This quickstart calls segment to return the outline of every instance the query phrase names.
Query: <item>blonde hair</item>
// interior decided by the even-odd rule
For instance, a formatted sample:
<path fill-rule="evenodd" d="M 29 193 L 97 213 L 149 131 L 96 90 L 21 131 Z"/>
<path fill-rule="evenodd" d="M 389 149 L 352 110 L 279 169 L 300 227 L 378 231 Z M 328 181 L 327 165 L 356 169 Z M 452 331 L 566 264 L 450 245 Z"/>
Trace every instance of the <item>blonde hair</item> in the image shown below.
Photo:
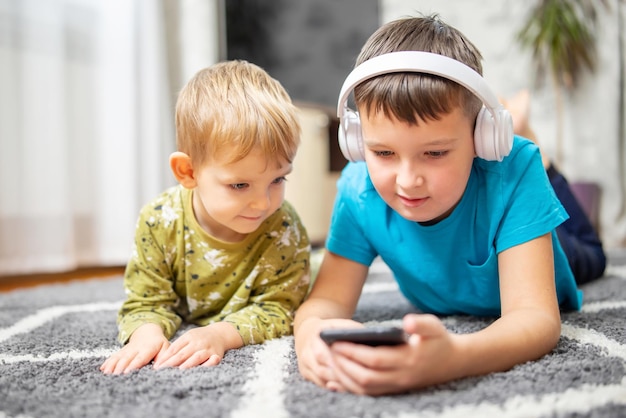
<path fill-rule="evenodd" d="M 455 82 L 438 76 L 419 73 L 393 73 L 379 76 L 364 82 L 354 88 L 355 104 L 367 112 L 382 112 L 388 118 L 392 116 L 401 121 L 417 125 L 417 118 L 424 120 L 434 120 L 458 107 L 462 109 L 467 117 L 474 121 L 482 105 L 481 100 L 468 90 Z M 383 25 L 369 38 L 358 56 L 356 65 L 376 56 L 397 51 L 425 51 L 447 56 L 464 63 L 482 75 L 481 55 L 478 49 L 458 30 L 442 22 L 437 15 L 423 17 L 402 18 Z"/>
<path fill-rule="evenodd" d="M 281 84 L 260 67 L 242 60 L 235 60 L 218 63 L 199 71 L 184 87 L 179 94 L 176 106 L 176 138 L 178 150 L 189 155 L 194 165 L 198 165 L 218 159 L 227 163 L 235 162 L 243 158 L 254 149 L 259 149 L 272 161 L 293 161 L 300 141 L 300 127 L 297 111 L 289 96 Z"/>

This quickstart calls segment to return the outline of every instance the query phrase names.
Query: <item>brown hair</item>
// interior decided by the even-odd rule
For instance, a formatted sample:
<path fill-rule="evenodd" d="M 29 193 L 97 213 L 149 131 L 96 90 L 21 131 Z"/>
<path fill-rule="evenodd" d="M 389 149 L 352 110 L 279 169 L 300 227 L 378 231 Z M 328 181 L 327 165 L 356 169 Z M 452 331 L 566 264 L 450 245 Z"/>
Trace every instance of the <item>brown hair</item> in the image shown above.
<path fill-rule="evenodd" d="M 300 127 L 297 110 L 284 88 L 263 69 L 253 64 L 240 60 L 217 63 L 196 73 L 179 94 L 176 106 L 176 138 L 178 150 L 189 155 L 195 166 L 205 162 L 220 159 L 228 163 L 237 161 L 245 157 L 252 149 L 260 149 L 272 161 L 293 161 L 300 141 Z"/>
<path fill-rule="evenodd" d="M 355 87 L 354 96 L 357 107 L 368 112 L 382 111 L 386 117 L 393 117 L 411 124 L 417 124 L 417 118 L 424 120 L 434 120 L 458 107 L 463 109 L 468 118 L 474 121 L 482 105 L 482 101 L 470 91 L 455 82 L 442 77 L 428 74 L 407 72 L 403 73 L 384 74 L 368 80 Z M 385 24 L 372 34 L 362 49 L 357 59 L 356 66 L 374 57 L 387 53 L 401 51 L 422 51 L 440 54 L 461 61 L 482 75 L 481 55 L 478 49 L 459 31 L 441 21 L 437 15 L 423 17 L 402 18 Z"/>

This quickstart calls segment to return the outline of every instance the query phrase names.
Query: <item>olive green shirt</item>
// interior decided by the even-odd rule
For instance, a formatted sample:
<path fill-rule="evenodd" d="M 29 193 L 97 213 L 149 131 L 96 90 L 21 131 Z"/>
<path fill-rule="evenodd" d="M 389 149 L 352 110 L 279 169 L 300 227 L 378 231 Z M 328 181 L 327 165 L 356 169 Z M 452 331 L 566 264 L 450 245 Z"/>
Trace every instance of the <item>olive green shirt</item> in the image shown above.
<path fill-rule="evenodd" d="M 310 245 L 307 233 L 293 207 L 287 201 L 257 229 L 240 242 L 232 243 L 220 241 L 207 234 L 199 225 L 193 213 L 191 190 L 176 186 L 167 190 L 141 210 L 137 225 L 133 253 L 126 268 L 124 284 L 127 297 L 118 314 L 119 340 L 124 345 L 136 328 L 145 323 L 154 323 L 160 325 L 168 339 L 172 338 L 183 321 L 201 326 L 220 321 L 231 323 L 239 332 L 245 344 L 253 344 L 292 333 L 293 312 L 301 303 L 308 289 Z"/>

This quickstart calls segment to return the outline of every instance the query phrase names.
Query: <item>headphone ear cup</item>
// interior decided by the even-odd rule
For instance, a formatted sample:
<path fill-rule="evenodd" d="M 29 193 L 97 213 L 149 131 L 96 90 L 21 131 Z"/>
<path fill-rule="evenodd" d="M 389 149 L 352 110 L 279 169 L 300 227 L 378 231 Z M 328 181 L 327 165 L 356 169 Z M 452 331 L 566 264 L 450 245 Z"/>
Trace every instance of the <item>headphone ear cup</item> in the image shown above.
<path fill-rule="evenodd" d="M 500 108 L 498 112 L 499 118 L 498 116 L 497 135 L 497 145 L 499 160 L 500 161 L 511 152 L 513 144 L 513 139 L 514 135 L 512 118 L 507 109 Z"/>
<path fill-rule="evenodd" d="M 474 143 L 476 155 L 480 158 L 487 160 L 500 161 L 511 152 L 513 138 L 512 119 L 509 113 L 503 108 L 496 111 L 498 116 L 495 120 L 489 111 L 483 106 L 479 112 L 476 121 L 474 135 Z"/>
<path fill-rule="evenodd" d="M 341 119 L 338 134 L 338 142 L 343 155 L 350 162 L 365 161 L 364 149 L 361 130 L 360 118 L 357 112 L 347 109 Z"/>
<path fill-rule="evenodd" d="M 480 158 L 487 160 L 494 160 L 495 154 L 493 149 L 494 145 L 494 127 L 491 115 L 483 105 L 476 118 L 474 134 L 474 144 L 476 155 Z"/>

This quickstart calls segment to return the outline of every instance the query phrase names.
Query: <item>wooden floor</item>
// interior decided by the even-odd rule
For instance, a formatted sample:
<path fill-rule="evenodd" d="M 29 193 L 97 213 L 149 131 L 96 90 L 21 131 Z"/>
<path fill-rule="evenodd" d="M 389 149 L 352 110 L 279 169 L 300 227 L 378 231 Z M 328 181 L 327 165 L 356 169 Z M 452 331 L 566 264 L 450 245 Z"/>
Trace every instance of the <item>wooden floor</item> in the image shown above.
<path fill-rule="evenodd" d="M 8 276 L 0 276 L 0 292 L 6 292 L 18 289 L 27 288 L 46 284 L 61 283 L 76 280 L 84 280 L 96 278 L 109 278 L 116 275 L 122 275 L 124 272 L 124 266 L 116 266 L 112 267 L 85 268 L 63 273 L 41 274 Z"/>

